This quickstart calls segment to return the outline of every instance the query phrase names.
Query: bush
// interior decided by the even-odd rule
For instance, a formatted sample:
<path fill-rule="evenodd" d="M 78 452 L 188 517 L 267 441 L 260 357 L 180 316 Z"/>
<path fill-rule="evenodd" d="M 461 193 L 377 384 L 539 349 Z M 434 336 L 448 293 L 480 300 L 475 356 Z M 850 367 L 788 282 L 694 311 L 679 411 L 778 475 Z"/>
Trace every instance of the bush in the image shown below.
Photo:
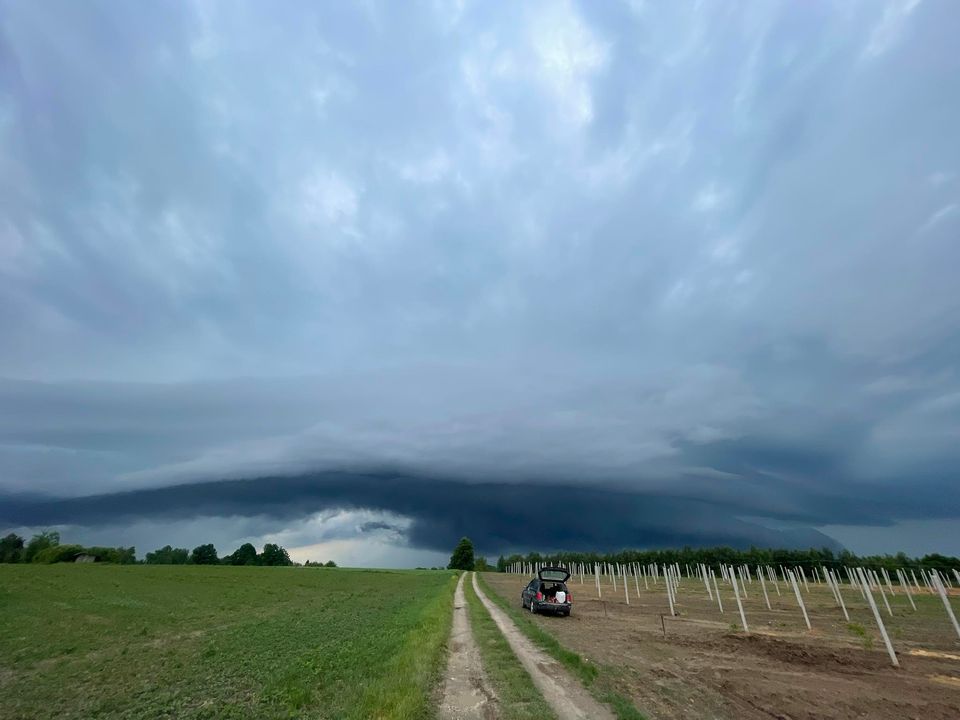
<path fill-rule="evenodd" d="M 73 562 L 77 556 L 86 552 L 86 548 L 80 545 L 72 544 L 50 546 L 39 550 L 32 558 L 32 563 L 45 564 L 50 564 L 62 562 Z"/>

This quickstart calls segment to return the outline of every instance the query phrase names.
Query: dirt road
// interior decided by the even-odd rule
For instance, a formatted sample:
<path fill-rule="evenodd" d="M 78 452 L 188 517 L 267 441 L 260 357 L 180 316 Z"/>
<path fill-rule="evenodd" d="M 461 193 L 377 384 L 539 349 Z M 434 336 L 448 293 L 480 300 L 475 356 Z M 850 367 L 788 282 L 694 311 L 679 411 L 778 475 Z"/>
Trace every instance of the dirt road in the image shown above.
<path fill-rule="evenodd" d="M 441 720 L 493 720 L 499 716 L 497 699 L 491 688 L 485 673 L 479 652 L 471 631 L 467 606 L 463 590 L 465 572 L 460 578 L 455 592 L 453 617 L 448 662 L 443 690 L 443 696 L 438 714 Z"/>
<path fill-rule="evenodd" d="M 486 597 L 478 585 L 473 572 L 473 588 L 518 658 L 547 702 L 556 713 L 559 720 L 614 720 L 614 714 L 605 706 L 596 701 L 577 680 L 568 673 L 559 663 L 537 648 L 521 633 L 512 620 Z"/>

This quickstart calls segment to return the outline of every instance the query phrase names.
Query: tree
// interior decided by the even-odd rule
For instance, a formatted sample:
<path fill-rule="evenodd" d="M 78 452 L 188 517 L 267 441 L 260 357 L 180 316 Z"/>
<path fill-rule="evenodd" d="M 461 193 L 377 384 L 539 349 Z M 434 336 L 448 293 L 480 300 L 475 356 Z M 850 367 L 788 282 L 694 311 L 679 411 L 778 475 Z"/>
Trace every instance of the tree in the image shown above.
<path fill-rule="evenodd" d="M 474 566 L 474 550 L 472 542 L 469 538 L 463 536 L 454 550 L 447 568 L 449 569 L 472 570 Z"/>
<path fill-rule="evenodd" d="M 255 547 L 249 543 L 245 543 L 225 559 L 229 564 L 237 566 L 246 565 L 256 565 L 258 561 L 257 553 Z"/>
<path fill-rule="evenodd" d="M 24 547 L 24 542 L 23 538 L 13 533 L 11 533 L 0 540 L 0 563 L 17 563 L 23 561 Z"/>
<path fill-rule="evenodd" d="M 332 568 L 336 568 L 337 564 L 332 560 L 328 560 L 324 565 L 324 567 Z"/>
<path fill-rule="evenodd" d="M 148 552 L 145 557 L 146 564 L 171 564 L 178 565 L 187 564 L 189 560 L 189 551 L 185 548 L 174 548 L 168 545 L 153 552 Z"/>
<path fill-rule="evenodd" d="M 486 558 L 481 556 L 476 558 L 474 563 L 473 570 L 480 572 L 487 572 L 491 570 L 491 568 L 486 559 Z"/>
<path fill-rule="evenodd" d="M 24 562 L 32 562 L 34 558 L 39 552 L 48 548 L 60 545 L 60 536 L 58 531 L 43 531 L 33 536 L 27 545 L 24 554 Z"/>
<path fill-rule="evenodd" d="M 258 558 L 260 565 L 271 566 L 286 566 L 293 565 L 286 550 L 280 546 L 272 543 L 265 544 L 262 552 Z"/>
<path fill-rule="evenodd" d="M 190 556 L 190 564 L 218 564 L 218 559 L 217 552 L 213 544 L 205 544 L 194 548 Z"/>

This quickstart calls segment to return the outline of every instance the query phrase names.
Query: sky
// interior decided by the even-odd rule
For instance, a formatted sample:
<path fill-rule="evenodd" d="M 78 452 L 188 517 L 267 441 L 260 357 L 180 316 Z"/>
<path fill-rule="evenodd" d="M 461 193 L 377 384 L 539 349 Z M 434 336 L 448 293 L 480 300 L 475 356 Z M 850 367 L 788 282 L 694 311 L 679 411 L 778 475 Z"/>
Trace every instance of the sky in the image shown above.
<path fill-rule="evenodd" d="M 843 546 L 858 552 L 960 553 L 960 58 L 955 48 L 960 6 L 951 0 L 772 2 L 575 2 L 139 3 L 0 0 L 0 532 L 58 528 L 66 541 L 152 548 L 213 542 L 223 555 L 244 542 L 281 542 L 295 558 L 371 566 L 443 565 L 460 535 L 472 537 L 481 553 L 702 545 Z"/>

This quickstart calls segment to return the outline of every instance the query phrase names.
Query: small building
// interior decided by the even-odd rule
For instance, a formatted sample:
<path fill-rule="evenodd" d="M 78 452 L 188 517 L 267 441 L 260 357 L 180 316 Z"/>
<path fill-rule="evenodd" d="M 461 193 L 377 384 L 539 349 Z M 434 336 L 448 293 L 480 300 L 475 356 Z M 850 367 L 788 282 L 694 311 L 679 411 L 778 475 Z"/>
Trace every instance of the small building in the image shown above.
<path fill-rule="evenodd" d="M 80 553 L 75 559 L 75 563 L 89 563 L 98 562 L 99 558 L 98 556 L 86 553 Z"/>

